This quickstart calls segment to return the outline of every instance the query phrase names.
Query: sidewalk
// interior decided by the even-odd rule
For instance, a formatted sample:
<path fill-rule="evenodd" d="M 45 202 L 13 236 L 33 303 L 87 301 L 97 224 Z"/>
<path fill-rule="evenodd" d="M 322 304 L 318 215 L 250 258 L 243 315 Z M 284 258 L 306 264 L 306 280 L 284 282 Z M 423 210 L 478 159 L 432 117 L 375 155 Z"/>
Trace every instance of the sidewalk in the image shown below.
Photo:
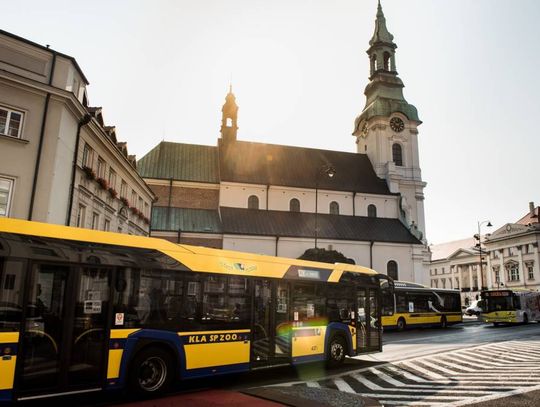
<path fill-rule="evenodd" d="M 233 391 L 221 390 L 205 390 L 203 391 L 193 392 L 149 400 L 130 402 L 122 404 L 123 406 L 138 407 L 176 407 L 180 406 L 199 407 L 279 407 L 284 405 L 282 404 Z"/>
<path fill-rule="evenodd" d="M 272 387 L 256 388 L 240 392 L 225 390 L 207 390 L 170 396 L 157 399 L 124 403 L 121 406 L 138 407 L 176 407 L 180 406 L 199 407 L 279 407 L 283 406 L 302 407 L 375 407 L 381 405 L 375 400 L 330 389 L 313 388 L 298 386 L 289 386 L 287 387 Z"/>

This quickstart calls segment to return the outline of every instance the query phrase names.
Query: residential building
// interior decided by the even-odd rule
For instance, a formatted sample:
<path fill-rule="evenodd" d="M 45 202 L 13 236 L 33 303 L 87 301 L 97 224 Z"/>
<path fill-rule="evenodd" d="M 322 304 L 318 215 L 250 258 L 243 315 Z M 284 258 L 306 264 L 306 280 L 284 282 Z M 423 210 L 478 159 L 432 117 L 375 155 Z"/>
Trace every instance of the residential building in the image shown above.
<path fill-rule="evenodd" d="M 431 287 L 461 289 L 463 304 L 469 304 L 472 300 L 479 299 L 482 289 L 508 288 L 513 289 L 529 289 L 536 290 L 540 289 L 540 252 L 538 248 L 540 237 L 539 209 L 531 201 L 528 213 L 514 223 L 507 223 L 492 233 L 480 237 L 481 252 L 478 239 L 472 238 L 430 246 L 432 253 L 432 260 L 430 265 L 429 278 Z"/>
<path fill-rule="evenodd" d="M 221 137 L 216 146 L 161 142 L 138 162 L 138 170 L 157 197 L 152 214 L 152 235 L 178 242 L 289 257 L 299 257 L 309 248 L 335 249 L 359 264 L 372 267 L 395 278 L 421 282 L 429 263 L 429 252 L 425 246 L 424 197 L 418 154 L 417 127 L 421 124 L 415 107 L 406 102 L 402 92 L 403 84 L 397 75 L 393 37 L 387 30 L 384 15 L 379 4 L 376 20 L 376 29 L 367 52 L 371 66 L 370 81 L 366 88 L 366 106 L 355 122 L 354 135 L 358 147 L 355 153 L 259 143 L 238 140 L 238 106 L 231 88 L 222 109 Z"/>
<path fill-rule="evenodd" d="M 105 126 L 101 108 L 89 107 L 87 88 L 89 82 L 74 58 L 7 32 L 0 30 L 0 215 L 43 222 L 69 225 L 143 235 L 148 235 L 150 210 L 154 195 L 135 170 L 136 158 L 128 155 L 125 143 L 118 143 L 114 127 Z M 123 196 L 120 191 L 124 183 L 126 192 Z"/>
<path fill-rule="evenodd" d="M 485 245 L 488 252 L 487 261 L 487 283 L 489 288 L 504 287 L 511 289 L 529 289 L 536 290 L 540 289 L 540 253 L 539 249 L 540 237 L 539 207 L 530 202 L 528 212 L 521 218 L 513 223 L 507 223 L 486 238 Z"/>

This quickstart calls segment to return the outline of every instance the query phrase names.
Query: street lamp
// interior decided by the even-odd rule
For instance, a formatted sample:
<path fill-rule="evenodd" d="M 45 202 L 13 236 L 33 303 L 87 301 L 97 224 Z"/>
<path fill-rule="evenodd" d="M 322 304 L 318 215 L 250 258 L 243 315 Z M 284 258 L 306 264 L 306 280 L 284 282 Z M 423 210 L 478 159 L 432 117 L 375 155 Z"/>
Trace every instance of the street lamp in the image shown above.
<path fill-rule="evenodd" d="M 483 288 L 483 283 L 482 266 L 482 262 L 481 231 L 481 226 L 486 223 L 487 223 L 486 227 L 492 227 L 492 223 L 488 220 L 487 220 L 480 222 L 481 221 L 476 222 L 478 223 L 478 234 L 474 236 L 478 241 L 477 246 L 479 250 L 479 267 L 480 265 L 479 274 L 479 284 L 480 292 Z"/>
<path fill-rule="evenodd" d="M 315 249 L 317 249 L 318 229 L 318 191 L 320 178 L 324 176 L 330 179 L 336 175 L 336 171 L 334 167 L 330 164 L 326 164 L 317 170 L 316 177 L 316 189 L 315 194 L 316 192 L 315 209 Z"/>

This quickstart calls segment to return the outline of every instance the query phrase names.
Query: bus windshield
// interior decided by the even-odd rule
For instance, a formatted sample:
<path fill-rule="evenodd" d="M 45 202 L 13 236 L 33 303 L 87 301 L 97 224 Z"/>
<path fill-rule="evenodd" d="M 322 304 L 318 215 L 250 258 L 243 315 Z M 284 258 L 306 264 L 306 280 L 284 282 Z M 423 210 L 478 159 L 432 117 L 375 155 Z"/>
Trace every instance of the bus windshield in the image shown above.
<path fill-rule="evenodd" d="M 512 296 L 508 296 L 504 297 L 489 297 L 485 299 L 486 307 L 486 312 L 503 311 L 509 311 L 515 309 Z"/>

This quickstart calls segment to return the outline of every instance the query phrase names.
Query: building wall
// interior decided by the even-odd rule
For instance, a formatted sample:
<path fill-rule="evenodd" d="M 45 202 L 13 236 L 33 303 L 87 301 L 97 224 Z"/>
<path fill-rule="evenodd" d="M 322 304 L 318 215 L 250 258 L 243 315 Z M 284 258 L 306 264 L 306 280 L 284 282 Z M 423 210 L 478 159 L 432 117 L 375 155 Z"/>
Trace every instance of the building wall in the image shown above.
<path fill-rule="evenodd" d="M 356 216 L 368 216 L 368 207 L 371 203 L 377 207 L 377 217 L 398 219 L 398 196 L 384 196 L 369 194 L 354 194 L 350 192 L 323 190 L 317 190 L 317 203 L 314 189 L 295 188 L 279 186 L 270 186 L 268 190 L 266 186 L 226 182 L 221 184 L 220 197 L 220 206 L 244 208 L 248 208 L 248 199 L 252 194 L 259 198 L 259 209 L 264 210 L 268 198 L 268 210 L 290 211 L 290 200 L 296 197 L 300 202 L 300 212 L 314 213 L 317 204 L 317 213 L 330 214 L 330 202 L 338 202 L 340 215 L 353 216 L 353 205 Z"/>
<path fill-rule="evenodd" d="M 540 240 L 540 232 L 509 236 L 505 239 L 485 243 L 489 251 L 488 258 L 489 281 L 492 287 L 502 286 L 512 289 L 529 289 L 540 290 L 540 252 L 539 248 Z M 510 280 L 509 267 L 510 263 L 517 263 L 519 280 L 515 281 Z M 496 271 L 499 271 L 499 282 L 496 281 Z M 532 279 L 529 275 L 529 267 L 532 267 Z"/>
<path fill-rule="evenodd" d="M 0 33 L 0 106 L 24 113 L 20 138 L 0 136 L 0 175 L 14 180 L 10 207 L 7 216 L 51 223 L 76 225 L 80 202 L 88 207 L 87 217 L 81 226 L 91 226 L 91 216 L 94 211 L 100 216 L 100 223 L 95 225 L 95 229 L 103 229 L 106 217 L 110 220 L 110 230 L 117 230 L 114 223 L 124 223 L 123 233 L 148 234 L 149 225 L 142 216 L 135 216 L 131 213 L 123 214 L 120 200 L 111 198 L 107 191 L 102 191 L 95 181 L 90 181 L 83 176 L 81 164 L 82 146 L 87 142 L 102 156 L 108 169 L 112 166 L 127 182 L 130 190 L 136 190 L 137 202 L 133 204 L 149 218 L 153 194 L 106 132 L 95 116 L 81 132 L 81 141 L 77 155 L 75 149 L 79 124 L 82 118 L 89 114 L 89 109 L 82 104 L 86 94 L 86 80 L 73 59 L 22 39 Z M 36 186 L 32 213 L 30 213 L 32 190 L 34 182 Z M 38 160 L 40 169 L 34 181 L 34 174 Z M 43 124 L 42 150 L 38 152 Z M 71 181 L 75 171 L 75 184 L 72 192 Z M 68 214 L 70 201 L 73 196 L 72 212 Z M 74 156 L 78 164 L 75 169 L 73 164 Z M 143 199 L 139 206 L 138 197 Z M 45 109 L 47 97 L 49 102 Z"/>
<path fill-rule="evenodd" d="M 12 199 L 9 211 L 9 216 L 24 219 L 28 217 L 30 198 L 33 183 L 39 136 L 42 121 L 45 98 L 45 92 L 27 92 L 22 86 L 15 84 L 0 76 L 0 106 L 23 112 L 24 116 L 22 126 L 21 139 L 4 136 L 0 136 L 0 176 L 7 177 L 14 180 L 14 188 L 12 192 Z"/>
<path fill-rule="evenodd" d="M 173 180 L 166 180 L 146 178 L 145 181 L 156 196 L 154 206 L 165 207 L 169 206 L 179 208 L 210 209 L 217 209 L 219 204 L 219 184 L 205 184 L 201 183 L 177 181 Z"/>

